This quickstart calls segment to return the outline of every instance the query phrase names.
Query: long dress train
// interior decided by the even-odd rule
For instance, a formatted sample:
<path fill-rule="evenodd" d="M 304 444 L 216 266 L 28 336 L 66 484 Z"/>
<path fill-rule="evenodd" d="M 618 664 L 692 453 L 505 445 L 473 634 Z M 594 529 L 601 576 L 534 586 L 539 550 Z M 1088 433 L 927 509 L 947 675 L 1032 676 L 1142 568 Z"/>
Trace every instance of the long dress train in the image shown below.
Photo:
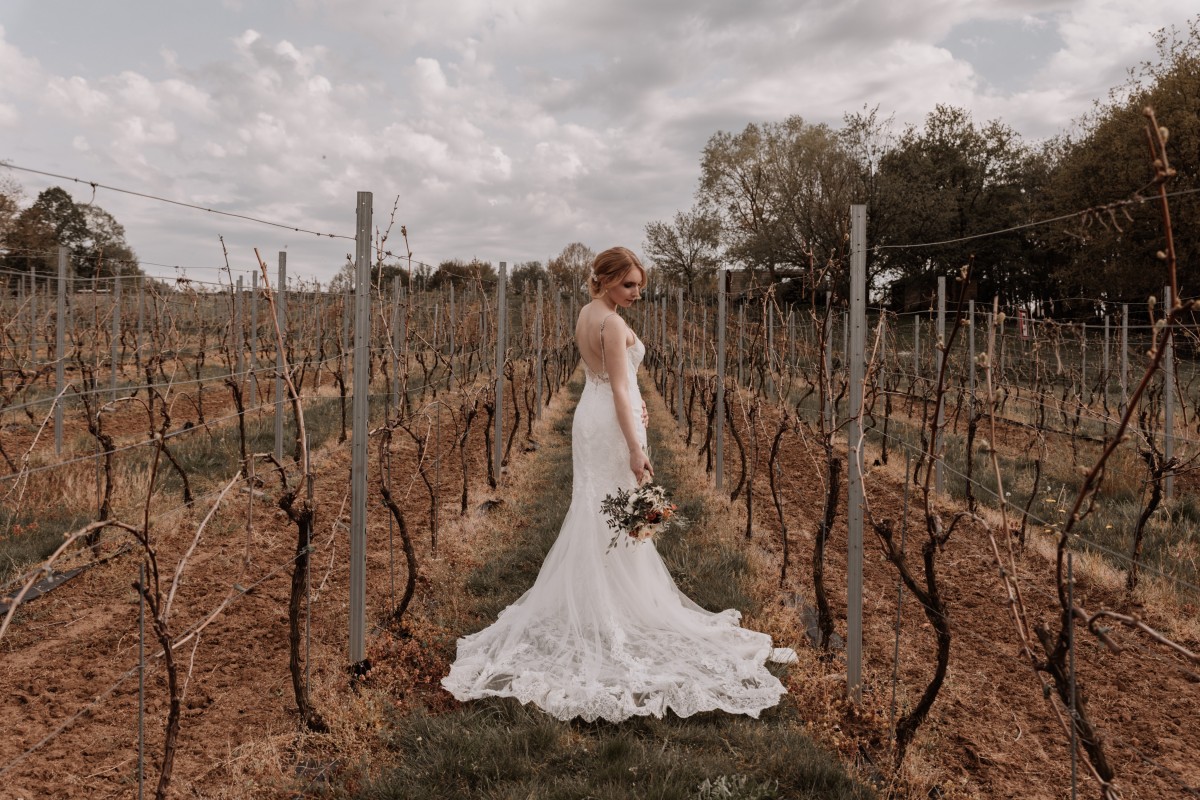
<path fill-rule="evenodd" d="M 715 709 L 758 716 L 761 710 L 776 704 L 787 689 L 764 667 L 766 660 L 789 661 L 796 658 L 791 650 L 773 647 L 769 635 L 739 628 L 740 612 L 732 608 L 715 614 L 696 605 L 676 587 L 652 541 L 606 549 L 613 534 L 599 508 L 604 496 L 636 485 L 607 377 L 592 372 L 585 364 L 586 383 L 574 416 L 572 431 L 573 481 L 571 502 L 556 542 L 547 555 L 534 585 L 518 600 L 503 610 L 491 626 L 458 640 L 457 658 L 441 684 L 460 701 L 502 695 L 533 703 L 558 718 L 619 721 L 634 715 L 663 716 L 667 709 L 682 717 Z M 640 409 L 641 399 L 635 375 L 646 350 L 639 339 L 627 351 L 632 409 Z M 646 433 L 639 419 L 640 436 L 644 445 Z"/>

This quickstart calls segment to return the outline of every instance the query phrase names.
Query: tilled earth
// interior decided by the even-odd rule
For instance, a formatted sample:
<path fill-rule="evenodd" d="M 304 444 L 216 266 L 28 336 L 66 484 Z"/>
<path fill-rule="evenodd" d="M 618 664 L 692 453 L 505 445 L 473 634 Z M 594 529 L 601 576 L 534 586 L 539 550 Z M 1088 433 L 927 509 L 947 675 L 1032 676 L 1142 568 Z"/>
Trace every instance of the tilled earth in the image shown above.
<path fill-rule="evenodd" d="M 187 679 L 172 795 L 196 797 L 291 796 L 299 778 L 310 783 L 329 765 L 302 745 L 288 668 L 287 603 L 296 529 L 274 504 L 279 483 L 268 475 L 259 495 L 233 490 L 206 530 L 179 583 L 168 626 L 176 635 L 201 622 L 229 596 L 236 597 L 195 639 L 175 651 L 181 679 Z M 0 798 L 130 796 L 137 782 L 138 619 L 137 556 L 115 553 L 126 540 L 109 531 L 99 545 L 104 560 L 53 592 L 21 608 L 0 644 L 5 669 L 0 672 L 0 770 Z M 902 792 L 911 796 L 1055 798 L 1070 796 L 1069 742 L 1021 650 L 987 535 L 977 523 L 958 527 L 935 563 L 954 634 L 947 683 L 910 750 Z M 1113 633 L 1124 650 L 1114 654 L 1083 629 L 1077 629 L 1079 683 L 1125 798 L 1183 797 L 1200 787 L 1200 741 L 1191 729 L 1200 715 L 1200 681 L 1182 658 L 1123 628 Z M 849 758 L 885 775 L 897 615 L 897 576 L 868 528 L 864 572 L 864 699 L 861 709 L 828 701 L 844 677 L 843 654 L 803 659 L 817 668 L 788 674 L 793 699 Z M 309 680 L 318 711 L 348 696 L 346 655 L 349 447 L 329 445 L 318 457 Z M 791 549 L 789 577 L 763 615 L 773 630 L 790 631 L 803 648 L 803 608 L 813 605 L 810 559 L 823 497 L 820 450 L 794 432 L 785 435 L 778 468 Z M 398 431 L 390 470 L 424 569 L 417 590 L 425 617 L 439 602 L 437 582 L 460 571 L 471 543 L 444 535 L 437 557 L 430 552 L 430 506 L 412 439 Z M 372 440 L 367 606 L 372 619 L 383 620 L 405 578 L 399 535 L 378 502 L 377 441 Z M 915 705 L 933 670 L 934 634 L 920 606 L 906 590 L 900 608 L 897 714 Z M 437 664 L 422 664 L 417 634 L 405 645 L 372 627 L 372 645 L 389 682 L 436 697 Z M 1088 609 L 1108 608 L 1136 614 L 1162 631 L 1177 627 L 1170 611 L 1132 601 L 1105 570 L 1077 567 L 1077 600 Z M 759 419 L 759 466 L 753 490 L 753 542 L 778 567 L 783 547 L 765 470 L 774 421 L 764 412 Z M 1054 574 L 1045 542 L 1036 538 L 1017 558 L 1017 570 L 1031 620 L 1055 624 Z M 210 502 L 162 514 L 153 527 L 165 591 Z M 166 673 L 148 632 L 146 743 L 148 789 L 156 780 L 167 710 Z M 895 459 L 870 471 L 866 487 L 874 518 L 905 519 L 903 478 Z M 456 515 L 462 477 L 451 415 L 443 414 L 439 512 L 445 526 Z M 827 579 L 839 636 L 845 636 L 845 485 L 828 551 Z M 466 445 L 472 509 L 487 496 L 482 413 L 474 422 Z M 914 572 L 925 537 L 916 490 L 910 492 L 906 530 Z M 737 477 L 738 455 L 727 438 L 725 475 Z M 1080 760 L 1081 793 L 1093 794 L 1085 764 Z M 142 423 L 130 416 L 128 436 L 139 435 Z M 750 442 L 744 416 L 736 409 L 743 440 Z M 524 444 L 524 421 L 513 454 Z M 955 508 L 939 509 L 948 521 Z"/>

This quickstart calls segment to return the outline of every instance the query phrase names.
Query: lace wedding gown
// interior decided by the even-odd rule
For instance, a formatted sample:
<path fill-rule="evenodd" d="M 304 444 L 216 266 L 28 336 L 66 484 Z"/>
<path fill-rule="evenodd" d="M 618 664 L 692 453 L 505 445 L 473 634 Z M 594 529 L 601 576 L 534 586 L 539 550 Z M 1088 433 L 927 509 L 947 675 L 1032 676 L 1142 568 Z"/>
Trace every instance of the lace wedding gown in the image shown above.
<path fill-rule="evenodd" d="M 460 701 L 500 695 L 534 703 L 560 720 L 602 718 L 616 722 L 637 714 L 663 716 L 668 708 L 681 717 L 716 709 L 757 717 L 762 709 L 775 705 L 787 690 L 763 665 L 769 660 L 788 662 L 796 659 L 791 649 L 773 648 L 769 635 L 739 628 L 740 612 L 732 609 L 713 614 L 694 603 L 677 589 L 652 541 L 626 545 L 625 537 L 606 553 L 613 532 L 599 509 L 604 496 L 636 485 L 607 377 L 593 373 L 585 364 L 586 384 L 574 416 L 572 432 L 573 470 L 572 499 L 556 542 L 548 553 L 533 587 L 502 611 L 492 626 L 458 640 L 457 658 L 441 684 Z M 635 374 L 646 351 L 639 339 L 627 350 L 631 408 L 642 407 Z M 646 432 L 638 420 L 643 445 Z"/>

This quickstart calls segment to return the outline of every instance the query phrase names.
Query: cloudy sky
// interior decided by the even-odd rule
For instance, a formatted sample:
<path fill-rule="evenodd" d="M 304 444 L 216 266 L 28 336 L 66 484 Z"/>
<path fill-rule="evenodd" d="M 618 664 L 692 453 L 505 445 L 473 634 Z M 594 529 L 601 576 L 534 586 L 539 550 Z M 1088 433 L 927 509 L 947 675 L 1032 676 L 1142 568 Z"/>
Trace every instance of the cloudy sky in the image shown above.
<path fill-rule="evenodd" d="M 406 225 L 414 258 L 434 263 L 453 257 L 515 262 L 547 259 L 575 240 L 598 250 L 618 242 L 640 250 L 645 225 L 692 205 L 702 146 L 711 134 L 793 114 L 837 126 L 844 113 L 875 105 L 901 123 L 919 123 L 937 102 L 966 107 L 978 121 L 1000 118 L 1031 140 L 1058 134 L 1154 52 L 1152 32 L 1195 16 L 1195 0 L 443 0 L 232 0 L 180 3 L 152 0 L 4 0 L 0 7 L 0 161 L 324 232 L 353 236 L 356 191 L 373 192 L 376 224 L 385 226 L 398 197 L 395 226 Z M 236 268 L 250 268 L 255 247 L 269 259 L 286 249 L 290 273 L 329 280 L 353 245 L 99 190 L 94 201 L 117 216 L 149 273 L 214 280 L 224 237 Z M 22 183 L 29 201 L 49 185 L 62 185 L 81 201 L 91 200 L 91 187 L 3 169 Z"/>

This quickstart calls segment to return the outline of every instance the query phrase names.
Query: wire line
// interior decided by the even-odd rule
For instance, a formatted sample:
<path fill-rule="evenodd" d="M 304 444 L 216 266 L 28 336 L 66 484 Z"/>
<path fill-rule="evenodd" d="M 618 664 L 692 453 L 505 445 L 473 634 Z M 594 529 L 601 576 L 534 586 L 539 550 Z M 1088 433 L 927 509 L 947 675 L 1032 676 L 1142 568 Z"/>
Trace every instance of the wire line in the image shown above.
<path fill-rule="evenodd" d="M 354 241 L 356 237 L 321 232 L 303 228 L 293 225 L 265 220 L 247 215 L 219 210 L 136 191 L 107 185 L 96 182 L 17 165 L 10 162 L 0 162 L 0 166 L 12 169 L 87 185 L 94 189 L 102 189 L 214 214 L 248 221 L 277 228 L 324 237 Z"/>
<path fill-rule="evenodd" d="M 1003 229 L 951 239 L 933 242 L 891 245 L 876 245 L 872 249 L 876 251 L 891 249 L 908 249 L 937 246 L 962 242 L 994 236 L 1063 221 L 1090 213 L 1107 206 L 1099 206 L 1086 209 L 1047 219 L 1037 220 Z M 1135 196 L 1112 204 L 1108 207 L 1138 204 L 1160 199 L 1160 195 L 1151 197 L 1136 195 Z M 1167 193 L 1168 198 L 1200 193 L 1200 188 L 1194 188 Z"/>

